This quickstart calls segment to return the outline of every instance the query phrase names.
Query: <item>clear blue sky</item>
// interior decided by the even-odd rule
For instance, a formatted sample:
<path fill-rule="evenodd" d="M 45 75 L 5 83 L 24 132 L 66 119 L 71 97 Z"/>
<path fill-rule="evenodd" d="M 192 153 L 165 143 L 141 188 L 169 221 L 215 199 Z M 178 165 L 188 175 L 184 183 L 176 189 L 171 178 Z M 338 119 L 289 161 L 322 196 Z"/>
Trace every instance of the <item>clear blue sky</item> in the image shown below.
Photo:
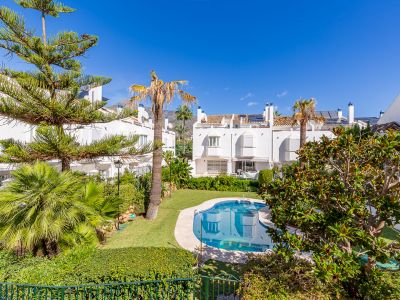
<path fill-rule="evenodd" d="M 128 97 L 128 86 L 133 83 L 149 83 L 149 71 L 155 69 L 164 80 L 187 79 L 190 83 L 187 90 L 198 97 L 199 103 L 208 114 L 223 113 L 252 113 L 261 112 L 266 102 L 273 102 L 283 114 L 288 114 L 294 101 L 300 97 L 315 97 L 320 110 L 342 108 L 346 111 L 348 101 L 352 101 L 356 107 L 356 116 L 377 116 L 380 109 L 385 110 L 393 99 L 400 91 L 400 0 L 336 0 L 332 1 L 310 0 L 250 0 L 246 1 L 230 0 L 66 0 L 62 2 L 78 9 L 76 13 L 48 21 L 49 31 L 66 30 L 97 34 L 100 38 L 99 45 L 90 51 L 83 61 L 87 73 L 109 76 L 114 79 L 105 90 L 105 96 L 111 98 L 113 103 Z M 24 10 L 30 26 L 40 29 L 40 20 L 38 14 Z M 15 62 L 1 56 L 0 60 L 7 66 L 16 66 Z M 16 8 L 12 0 L 1 0 L 6 5 Z"/>

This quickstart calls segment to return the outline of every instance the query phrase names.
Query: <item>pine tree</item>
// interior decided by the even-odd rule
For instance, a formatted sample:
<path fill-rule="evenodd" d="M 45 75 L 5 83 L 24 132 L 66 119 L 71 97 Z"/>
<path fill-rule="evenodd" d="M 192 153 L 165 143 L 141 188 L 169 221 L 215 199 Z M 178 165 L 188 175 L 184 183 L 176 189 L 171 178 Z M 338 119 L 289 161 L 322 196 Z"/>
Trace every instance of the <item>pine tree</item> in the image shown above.
<path fill-rule="evenodd" d="M 26 28 L 23 17 L 7 7 L 0 7 L 0 21 L 3 25 L 0 29 L 0 48 L 4 49 L 8 54 L 18 57 L 27 63 L 33 66 L 34 71 L 16 71 L 6 68 L 0 70 L 0 116 L 7 121 L 16 120 L 36 127 L 36 134 L 32 143 L 23 143 L 13 140 L 0 141 L 3 151 L 0 161 L 10 163 L 31 162 L 37 160 L 51 160 L 56 159 L 61 162 L 62 170 L 68 170 L 72 161 L 87 159 L 103 156 L 122 155 L 132 155 L 139 151 L 134 147 L 138 137 L 111 136 L 87 145 L 80 145 L 74 131 L 79 126 L 103 122 L 107 122 L 130 115 L 129 111 L 119 114 L 109 113 L 102 109 L 107 103 L 103 101 L 93 102 L 80 98 L 80 92 L 104 85 L 112 81 L 107 78 L 83 74 L 80 59 L 89 49 L 97 44 L 98 38 L 92 35 L 86 34 L 79 35 L 75 32 L 61 32 L 49 38 L 46 33 L 46 16 L 58 17 L 62 13 L 69 13 L 75 10 L 53 0 L 17 0 L 17 4 L 23 7 L 39 11 L 42 19 L 42 37 L 35 35 L 35 31 Z"/>

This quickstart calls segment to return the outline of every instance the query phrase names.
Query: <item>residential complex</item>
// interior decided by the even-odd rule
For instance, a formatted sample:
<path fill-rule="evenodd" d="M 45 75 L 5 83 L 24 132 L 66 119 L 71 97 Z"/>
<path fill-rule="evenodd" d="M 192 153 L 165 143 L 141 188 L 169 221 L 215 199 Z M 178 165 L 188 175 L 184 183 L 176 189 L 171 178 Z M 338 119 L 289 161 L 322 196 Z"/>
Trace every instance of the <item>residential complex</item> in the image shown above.
<path fill-rule="evenodd" d="M 271 168 L 275 165 L 284 164 L 296 160 L 300 142 L 300 132 L 298 124 L 293 124 L 291 116 L 282 116 L 276 115 L 273 104 L 267 104 L 261 114 L 238 114 L 208 115 L 199 107 L 197 111 L 197 119 L 193 126 L 193 176 L 199 176 L 216 175 L 221 173 L 243 175 L 250 177 L 256 174 L 259 170 Z M 339 126 L 350 126 L 354 124 L 358 124 L 363 127 L 367 126 L 368 122 L 376 123 L 377 118 L 356 118 L 353 104 L 349 103 L 347 117 L 343 116 L 343 110 L 316 112 L 319 116 L 323 117 L 324 121 L 310 122 L 307 129 L 307 141 L 319 140 L 322 136 L 333 137 L 332 128 Z"/>
<path fill-rule="evenodd" d="M 101 123 L 84 126 L 68 126 L 64 130 L 70 130 L 77 136 L 80 144 L 89 144 L 93 142 L 112 135 L 123 135 L 127 136 L 134 135 L 139 135 L 138 147 L 153 142 L 153 122 L 143 105 L 138 105 L 138 117 L 131 117 L 107 123 Z M 120 157 L 100 157 L 102 158 L 79 161 L 71 163 L 71 169 L 77 171 L 81 171 L 91 175 L 100 174 L 103 178 L 115 177 L 118 171 L 114 163 Z M 34 139 L 36 127 L 16 121 L 3 120 L 3 122 L 0 126 L 0 139 L 8 139 L 12 138 L 21 142 L 30 142 Z M 126 157 L 120 158 L 123 164 L 120 171 L 128 170 L 140 174 L 150 171 L 152 163 L 152 154 L 150 153 L 145 155 L 132 157 Z M 166 118 L 163 133 L 164 150 L 169 150 L 175 152 L 175 133 L 169 129 L 169 124 Z M 82 97 L 93 102 L 103 100 L 102 87 L 97 87 L 83 93 Z M 17 166 L 13 164 L 0 164 L 0 179 L 5 179 L 9 177 L 12 170 Z M 106 108 L 102 108 L 104 112 L 112 113 L 114 109 Z M 51 161 L 50 163 L 56 166 L 60 167 L 59 161 Z"/>

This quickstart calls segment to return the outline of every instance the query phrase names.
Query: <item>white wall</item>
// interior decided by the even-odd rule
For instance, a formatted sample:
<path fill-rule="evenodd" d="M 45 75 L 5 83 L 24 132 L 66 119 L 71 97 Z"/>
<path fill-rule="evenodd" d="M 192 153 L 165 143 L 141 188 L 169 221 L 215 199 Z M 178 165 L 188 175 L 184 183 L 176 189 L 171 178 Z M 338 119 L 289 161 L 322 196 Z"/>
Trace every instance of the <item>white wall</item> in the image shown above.
<path fill-rule="evenodd" d="M 283 162 L 292 161 L 297 159 L 297 154 L 294 153 L 299 149 L 300 134 L 300 130 L 287 130 L 283 131 L 274 131 L 272 139 L 273 149 L 273 161 L 276 163 Z M 322 136 L 326 136 L 330 138 L 334 138 L 334 134 L 330 131 L 307 131 L 307 141 L 318 141 Z"/>

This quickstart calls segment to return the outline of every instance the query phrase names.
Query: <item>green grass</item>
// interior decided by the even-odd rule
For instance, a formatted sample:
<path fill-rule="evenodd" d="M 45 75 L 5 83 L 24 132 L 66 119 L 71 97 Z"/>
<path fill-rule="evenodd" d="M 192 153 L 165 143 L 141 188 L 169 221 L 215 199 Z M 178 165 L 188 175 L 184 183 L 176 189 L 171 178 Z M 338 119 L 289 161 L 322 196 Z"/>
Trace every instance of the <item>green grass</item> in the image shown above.
<path fill-rule="evenodd" d="M 164 199 L 159 209 L 157 220 L 149 221 L 141 217 L 128 224 L 128 226 L 123 230 L 114 234 L 108 241 L 104 248 L 146 247 L 179 247 L 175 239 L 174 234 L 175 226 L 180 210 L 198 205 L 205 201 L 215 198 L 230 197 L 240 197 L 259 198 L 256 193 L 236 192 L 225 192 L 198 190 L 179 190 L 174 192 L 171 198 Z"/>

